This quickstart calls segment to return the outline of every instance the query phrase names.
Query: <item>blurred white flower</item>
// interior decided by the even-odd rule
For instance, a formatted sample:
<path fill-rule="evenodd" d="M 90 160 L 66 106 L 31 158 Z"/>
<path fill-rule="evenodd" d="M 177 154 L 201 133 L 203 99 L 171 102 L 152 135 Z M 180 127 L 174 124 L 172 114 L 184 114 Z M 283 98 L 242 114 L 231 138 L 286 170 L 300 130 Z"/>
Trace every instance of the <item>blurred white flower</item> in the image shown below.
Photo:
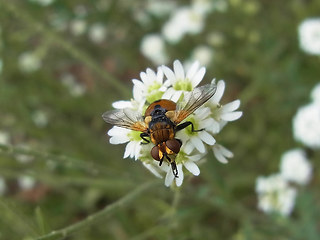
<path fill-rule="evenodd" d="M 63 75 L 62 74 L 61 80 L 62 84 L 69 90 L 70 95 L 74 97 L 78 97 L 84 95 L 86 91 L 86 89 L 84 85 L 79 83 L 75 78 L 73 75 L 67 73 Z"/>
<path fill-rule="evenodd" d="M 307 53 L 315 55 L 320 55 L 320 18 L 310 18 L 305 20 L 299 25 L 298 29 L 300 45 L 301 49 Z"/>
<path fill-rule="evenodd" d="M 304 185 L 308 183 L 310 181 L 312 174 L 312 168 L 311 164 L 306 157 L 306 156 L 305 152 L 301 149 L 294 149 L 284 153 L 281 158 L 280 169 L 280 173 L 285 180 L 294 182 L 298 184 Z"/>
<path fill-rule="evenodd" d="M 307 146 L 311 148 L 320 148 L 320 109 L 319 104 L 313 102 L 305 106 L 299 108 L 296 114 L 293 119 L 293 131 L 294 137 L 296 140 L 301 142 Z"/>
<path fill-rule="evenodd" d="M 318 83 L 313 89 L 311 93 L 311 97 L 313 101 L 314 102 L 320 106 L 320 83 Z"/>
<path fill-rule="evenodd" d="M 178 9 L 177 9 L 171 17 L 165 24 L 162 29 L 162 33 L 165 39 L 170 42 L 172 43 L 176 43 L 180 41 L 184 35 L 188 33 L 191 34 L 199 34 L 202 30 L 204 26 L 204 14 L 191 7 L 182 7 Z"/>
<path fill-rule="evenodd" d="M 193 9 L 201 14 L 208 14 L 213 10 L 214 2 L 215 1 L 207 0 L 193 0 L 192 3 L 192 7 Z"/>
<path fill-rule="evenodd" d="M 89 37 L 91 41 L 98 44 L 104 41 L 106 37 L 107 33 L 107 30 L 104 25 L 99 23 L 96 23 L 91 26 L 90 25 L 89 32 Z"/>
<path fill-rule="evenodd" d="M 7 188 L 6 183 L 4 178 L 0 176 L 0 196 L 1 196 L 5 193 Z"/>
<path fill-rule="evenodd" d="M 9 144 L 10 140 L 10 135 L 6 132 L 0 130 L 0 144 L 6 145 Z"/>
<path fill-rule="evenodd" d="M 165 43 L 162 37 L 158 34 L 151 34 L 144 36 L 144 37 L 141 42 L 140 49 L 141 53 L 155 64 L 163 64 L 167 63 L 168 59 L 168 57 L 166 53 L 165 44 Z"/>
<path fill-rule="evenodd" d="M 33 2 L 43 6 L 47 6 L 53 3 L 55 1 L 53 0 L 30 0 L 28 1 Z"/>
<path fill-rule="evenodd" d="M 70 29 L 71 33 L 75 36 L 79 36 L 85 33 L 87 29 L 87 24 L 85 20 L 79 19 L 75 19 L 70 22 Z"/>
<path fill-rule="evenodd" d="M 256 183 L 256 187 L 255 189 L 258 195 L 258 208 L 266 213 L 278 213 L 284 216 L 290 215 L 293 209 L 295 204 L 295 200 L 297 192 L 295 188 L 289 186 L 287 182 L 284 180 L 280 174 L 274 174 L 267 177 L 263 177 L 261 176 L 257 178 Z"/>
<path fill-rule="evenodd" d="M 211 32 L 213 33 L 209 33 L 207 37 L 207 42 L 211 45 L 215 47 L 219 47 L 223 45 L 225 41 L 225 36 L 220 32 Z"/>
<path fill-rule="evenodd" d="M 212 48 L 209 47 L 204 45 L 200 45 L 194 49 L 192 53 L 191 58 L 193 61 L 197 60 L 199 61 L 201 65 L 207 66 L 212 63 L 213 57 L 213 52 Z"/>
<path fill-rule="evenodd" d="M 34 178 L 30 176 L 24 175 L 26 176 L 22 176 L 18 178 L 18 183 L 19 187 L 23 190 L 28 190 L 32 189 L 35 185 L 36 182 Z"/>
<path fill-rule="evenodd" d="M 170 13 L 175 10 L 176 6 L 176 2 L 169 0 L 164 0 L 160 1 L 156 0 L 148 0 L 147 3 L 146 10 L 151 14 L 160 17 L 168 15 Z"/>
<path fill-rule="evenodd" d="M 40 58 L 33 52 L 25 52 L 21 54 L 18 59 L 18 64 L 21 71 L 28 73 L 36 71 L 41 68 L 42 63 Z"/>
<path fill-rule="evenodd" d="M 41 128 L 45 127 L 48 123 L 48 118 L 47 114 L 44 111 L 38 110 L 34 112 L 33 111 L 32 118 L 32 119 L 34 123 L 37 127 Z"/>

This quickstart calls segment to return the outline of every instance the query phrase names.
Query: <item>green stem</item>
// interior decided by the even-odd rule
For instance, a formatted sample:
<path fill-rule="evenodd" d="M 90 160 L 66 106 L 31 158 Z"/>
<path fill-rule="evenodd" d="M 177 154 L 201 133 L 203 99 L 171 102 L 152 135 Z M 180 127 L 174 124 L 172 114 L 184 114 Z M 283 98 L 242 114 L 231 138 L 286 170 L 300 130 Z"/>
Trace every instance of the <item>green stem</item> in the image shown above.
<path fill-rule="evenodd" d="M 37 240 L 42 240 L 54 238 L 64 238 L 74 232 L 81 230 L 85 227 L 88 227 L 104 217 L 108 215 L 114 211 L 125 206 L 136 198 L 145 191 L 149 189 L 153 186 L 158 183 L 158 181 L 154 181 L 152 182 L 146 183 L 137 188 L 122 198 L 115 202 L 107 206 L 103 209 L 100 211 L 89 216 L 83 220 L 67 227 L 59 230 L 53 231 L 50 233 L 34 239 Z"/>
<path fill-rule="evenodd" d="M 85 53 L 77 49 L 71 42 L 67 41 L 56 33 L 44 26 L 41 22 L 34 19 L 23 11 L 24 8 L 18 4 L 14 1 L 1 1 L 1 5 L 3 9 L 12 14 L 24 24 L 25 24 L 31 29 L 35 32 L 40 32 L 44 38 L 45 37 L 47 41 L 58 45 L 75 58 L 82 62 L 99 76 L 107 81 L 111 85 L 115 88 L 125 97 L 129 95 L 130 93 L 126 85 L 122 83 L 111 74 L 107 72 L 103 69 L 90 57 Z"/>

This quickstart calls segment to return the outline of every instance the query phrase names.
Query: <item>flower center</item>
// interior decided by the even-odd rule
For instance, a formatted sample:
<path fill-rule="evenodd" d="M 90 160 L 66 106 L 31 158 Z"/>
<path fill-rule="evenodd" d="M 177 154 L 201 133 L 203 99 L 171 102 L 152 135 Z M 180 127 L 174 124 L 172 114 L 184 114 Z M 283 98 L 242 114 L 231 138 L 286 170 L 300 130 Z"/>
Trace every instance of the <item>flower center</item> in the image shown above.
<path fill-rule="evenodd" d="M 176 164 L 181 164 L 187 161 L 188 159 L 188 157 L 186 153 L 182 151 L 180 151 L 176 156 L 175 160 Z"/>
<path fill-rule="evenodd" d="M 140 133 L 141 132 L 135 131 L 130 131 L 127 136 L 129 137 L 130 141 L 139 141 L 141 140 Z"/>
<path fill-rule="evenodd" d="M 199 125 L 195 119 L 191 116 L 192 117 L 188 117 L 187 120 L 188 121 L 192 122 L 194 129 L 195 130 L 199 130 L 199 128 L 200 130 Z M 193 127 L 189 126 L 185 128 L 185 133 L 189 136 L 191 136 L 197 134 L 197 132 L 193 132 L 192 129 L 192 128 Z"/>
<path fill-rule="evenodd" d="M 177 90 L 192 91 L 193 87 L 192 89 L 192 85 L 190 81 L 188 80 L 190 79 L 182 79 L 184 80 L 180 80 L 176 81 L 174 85 L 173 86 L 174 89 Z"/>
<path fill-rule="evenodd" d="M 163 94 L 163 92 L 159 91 L 159 90 L 161 86 L 161 84 L 157 82 L 153 83 L 155 84 L 149 86 L 147 90 L 147 94 L 146 98 L 149 103 L 151 103 L 157 100 L 161 99 L 161 98 Z"/>

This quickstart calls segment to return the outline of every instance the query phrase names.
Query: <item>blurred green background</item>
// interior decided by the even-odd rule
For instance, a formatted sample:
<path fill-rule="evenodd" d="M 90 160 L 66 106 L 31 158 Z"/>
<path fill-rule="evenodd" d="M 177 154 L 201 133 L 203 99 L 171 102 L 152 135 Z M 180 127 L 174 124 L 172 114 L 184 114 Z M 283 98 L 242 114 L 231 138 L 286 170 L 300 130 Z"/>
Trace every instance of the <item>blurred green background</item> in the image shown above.
<path fill-rule="evenodd" d="M 206 161 L 201 167 L 201 176 L 186 179 L 179 190 L 164 187 L 163 180 L 158 181 L 137 161 L 122 158 L 125 145 L 110 145 L 106 133 L 110 126 L 104 123 L 101 117 L 103 112 L 112 108 L 111 103 L 118 100 L 129 100 L 132 96 L 132 78 L 139 79 L 139 73 L 149 67 L 153 69 L 158 67 L 140 53 L 140 45 L 144 36 L 151 33 L 161 33 L 161 28 L 175 10 L 166 14 L 158 15 L 148 9 L 150 1 L 99 0 L 95 1 L 55 0 L 47 5 L 45 1 L 10 1 L 0 0 L 0 23 L 1 33 L 0 60 L 0 130 L 4 144 L 0 145 L 0 175 L 4 180 L 5 189 L 0 199 L 0 239 L 33 239 L 57 229 L 64 228 L 79 221 L 121 198 L 131 191 L 147 182 L 157 181 L 152 187 L 92 225 L 80 229 L 68 236 L 54 239 L 245 239 L 320 239 L 320 221 L 319 162 L 319 152 L 314 152 L 311 160 L 314 168 L 312 183 L 300 189 L 292 215 L 287 218 L 265 214 L 257 210 L 257 197 L 254 189 L 256 178 L 261 175 L 268 175 L 278 171 L 280 158 L 283 152 L 302 145 L 294 141 L 292 131 L 292 118 L 299 107 L 309 102 L 310 91 L 319 81 L 319 57 L 308 55 L 299 49 L 297 26 L 306 18 L 318 16 L 320 8 L 320 1 L 315 0 L 269 1 L 240 0 L 214 1 L 216 8 L 206 15 L 201 33 L 185 35 L 178 43 L 166 43 L 168 61 L 167 65 L 171 67 L 174 59 L 188 60 L 194 47 L 205 44 L 214 51 L 212 59 L 207 66 L 207 72 L 203 82 L 207 83 L 213 78 L 226 80 L 226 89 L 222 103 L 237 99 L 241 100 L 242 119 L 228 125 L 219 135 L 217 140 L 233 152 L 235 157 L 226 165 L 220 164 L 210 152 Z M 92 40 L 91 26 L 102 26 L 103 37 L 99 40 Z M 190 1 L 173 1 L 176 8 L 190 5 Z M 218 36 L 219 41 L 210 41 L 210 36 Z"/>

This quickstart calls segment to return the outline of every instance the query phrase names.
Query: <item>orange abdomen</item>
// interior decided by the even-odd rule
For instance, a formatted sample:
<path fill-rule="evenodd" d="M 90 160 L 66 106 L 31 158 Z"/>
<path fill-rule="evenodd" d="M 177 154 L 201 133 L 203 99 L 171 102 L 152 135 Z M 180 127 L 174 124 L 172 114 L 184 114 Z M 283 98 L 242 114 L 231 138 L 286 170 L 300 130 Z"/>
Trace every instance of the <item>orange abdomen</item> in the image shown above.
<path fill-rule="evenodd" d="M 168 124 L 164 122 L 159 122 L 155 124 L 154 124 L 150 130 L 150 134 L 151 140 L 155 145 L 159 145 L 158 144 L 174 138 L 174 132 L 173 127 Z"/>

